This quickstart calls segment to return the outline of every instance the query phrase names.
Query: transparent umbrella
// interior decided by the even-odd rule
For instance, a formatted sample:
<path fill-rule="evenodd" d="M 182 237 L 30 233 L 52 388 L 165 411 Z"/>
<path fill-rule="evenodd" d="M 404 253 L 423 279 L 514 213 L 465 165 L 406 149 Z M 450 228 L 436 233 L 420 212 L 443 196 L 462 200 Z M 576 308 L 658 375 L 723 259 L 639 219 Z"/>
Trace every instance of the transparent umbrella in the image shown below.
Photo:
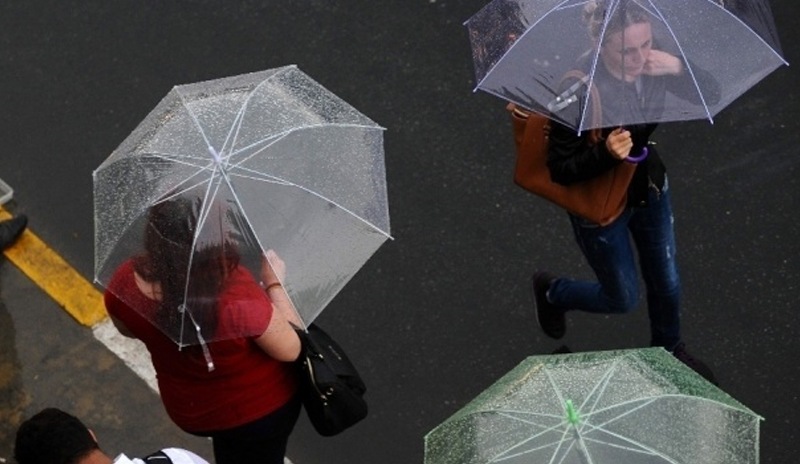
<path fill-rule="evenodd" d="M 193 208 L 192 218 L 173 218 L 177 228 L 181 220 L 193 220 L 193 235 L 188 241 L 195 255 L 220 247 L 235 255 L 257 280 L 263 256 L 271 249 L 286 264 L 283 285 L 303 323 L 310 324 L 385 240 L 390 239 L 382 128 L 292 65 L 275 69 L 174 87 L 141 123 L 94 172 L 95 251 L 95 280 L 105 287 L 120 264 L 145 252 L 145 236 L 153 230 L 150 213 L 155 206 L 181 199 Z M 174 308 L 174 317 L 157 317 L 151 312 L 142 314 L 182 346 L 188 343 L 182 331 L 166 325 L 193 324 L 203 333 L 199 343 L 236 336 L 260 334 L 222 333 L 205 325 L 216 318 L 184 303 Z M 190 263 L 185 269 L 187 288 L 203 278 Z M 125 301 L 136 310 L 137 301 Z"/>
<path fill-rule="evenodd" d="M 476 88 L 537 112 L 543 113 L 578 131 L 593 128 L 643 123 L 705 119 L 710 120 L 743 93 L 787 61 L 783 59 L 768 0 L 493 0 L 465 23 L 469 33 L 477 83 Z M 591 121 L 591 101 L 587 96 L 592 85 L 601 89 L 603 118 L 598 122 Z M 565 83 L 565 75 L 573 69 L 585 73 L 585 80 Z M 623 29 L 622 24 L 646 27 L 648 37 L 640 38 L 636 31 Z"/>
<path fill-rule="evenodd" d="M 758 462 L 759 427 L 762 418 L 687 367 L 662 348 L 639 349 L 529 357 L 425 437 L 425 464 L 549 463 L 554 464 L 738 464 Z"/>

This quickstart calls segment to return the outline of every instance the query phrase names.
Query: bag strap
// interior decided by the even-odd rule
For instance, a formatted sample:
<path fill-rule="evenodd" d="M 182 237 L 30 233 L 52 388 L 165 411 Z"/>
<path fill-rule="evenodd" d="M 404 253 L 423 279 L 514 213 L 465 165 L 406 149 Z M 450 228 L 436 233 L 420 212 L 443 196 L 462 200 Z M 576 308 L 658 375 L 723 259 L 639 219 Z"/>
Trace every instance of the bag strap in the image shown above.
<path fill-rule="evenodd" d="M 566 80 L 572 78 L 583 81 L 583 85 L 587 85 L 589 89 L 590 97 L 592 104 L 591 125 L 596 126 L 589 131 L 589 144 L 594 145 L 603 140 L 601 127 L 602 121 L 602 111 L 600 94 L 596 86 L 589 86 L 586 81 L 586 74 L 579 70 L 570 70 L 562 77 L 562 83 Z M 531 112 L 513 103 L 509 102 L 505 109 L 513 114 L 512 115 L 524 120 L 528 118 Z"/>
<path fill-rule="evenodd" d="M 146 464 L 172 464 L 173 462 L 167 454 L 162 451 L 158 451 L 147 456 L 142 459 Z"/>
<path fill-rule="evenodd" d="M 584 82 L 589 91 L 592 109 L 591 119 L 591 123 L 593 127 L 589 132 L 589 140 L 592 145 L 596 144 L 603 140 L 602 135 L 602 131 L 600 127 L 602 123 L 602 111 L 600 95 L 596 86 L 592 85 L 585 81 L 587 76 L 585 73 L 579 70 L 570 70 L 562 77 L 562 82 L 567 79 L 573 78 Z"/>

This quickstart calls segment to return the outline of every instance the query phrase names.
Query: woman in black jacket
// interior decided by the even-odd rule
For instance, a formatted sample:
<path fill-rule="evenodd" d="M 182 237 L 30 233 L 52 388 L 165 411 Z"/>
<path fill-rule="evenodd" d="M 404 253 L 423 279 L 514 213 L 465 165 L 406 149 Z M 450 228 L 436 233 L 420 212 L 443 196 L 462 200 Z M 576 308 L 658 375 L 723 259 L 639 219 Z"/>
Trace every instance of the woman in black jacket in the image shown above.
<path fill-rule="evenodd" d="M 676 98 L 701 103 L 700 98 L 719 99 L 719 90 L 712 77 L 694 67 L 690 76 L 687 64 L 679 58 L 654 47 L 651 24 L 647 13 L 632 2 L 619 7 L 606 22 L 604 36 L 600 38 L 606 8 L 598 2 L 590 2 L 586 9 L 590 33 L 600 48 L 592 83 L 598 88 L 603 127 L 599 143 L 590 143 L 588 130 L 580 134 L 559 123 L 554 123 L 549 138 L 548 164 L 553 181 L 565 185 L 590 179 L 634 158 L 640 158 L 628 189 L 627 208 L 609 224 L 601 226 L 573 214 L 569 215 L 577 242 L 598 280 L 590 282 L 557 277 L 547 272 L 537 272 L 532 279 L 537 320 L 548 337 L 561 338 L 565 332 L 565 311 L 578 310 L 596 313 L 625 313 L 635 309 L 638 302 L 638 273 L 631 238 L 638 254 L 640 267 L 646 286 L 652 345 L 664 347 L 707 378 L 714 380 L 710 369 L 686 352 L 680 334 L 680 282 L 676 262 L 675 238 L 668 182 L 664 165 L 649 138 L 657 126 L 651 123 L 637 123 L 620 126 L 621 121 L 654 121 L 660 119 L 667 98 Z M 588 53 L 577 67 L 589 75 L 592 61 Z M 707 92 L 701 98 L 698 85 Z M 565 88 L 571 87 L 575 80 L 565 83 Z"/>

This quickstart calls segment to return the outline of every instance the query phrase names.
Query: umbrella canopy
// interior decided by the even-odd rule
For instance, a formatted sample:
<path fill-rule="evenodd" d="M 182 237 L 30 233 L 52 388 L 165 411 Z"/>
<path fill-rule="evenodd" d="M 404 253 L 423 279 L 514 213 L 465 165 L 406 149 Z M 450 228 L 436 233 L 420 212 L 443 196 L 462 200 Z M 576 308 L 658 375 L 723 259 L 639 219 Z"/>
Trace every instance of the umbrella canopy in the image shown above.
<path fill-rule="evenodd" d="M 778 67 L 784 64 L 770 8 L 766 0 L 494 0 L 466 22 L 471 42 L 477 83 L 476 88 L 551 117 L 578 131 L 603 126 L 699 119 L 713 120 L 713 116 Z M 597 124 L 590 119 L 588 92 L 591 86 L 598 86 L 602 95 L 603 120 Z M 565 83 L 564 75 L 575 68 L 588 76 L 580 83 Z M 648 37 L 642 38 L 627 26 L 645 24 Z"/>
<path fill-rule="evenodd" d="M 149 256 L 153 261 L 164 260 L 188 246 L 190 259 L 175 272 L 186 272 L 186 287 L 202 286 L 208 276 L 200 273 L 200 265 L 215 256 L 223 262 L 237 261 L 258 280 L 262 257 L 272 249 L 286 266 L 282 284 L 304 324 L 310 324 L 375 251 L 390 236 L 383 145 L 383 129 L 292 65 L 260 72 L 174 87 L 118 148 L 94 171 L 95 255 L 95 281 L 106 287 L 117 268 L 132 257 L 154 252 L 146 247 L 147 234 L 156 234 L 174 247 L 162 256 Z M 149 313 L 144 315 L 182 346 L 184 332 L 164 324 L 186 324 L 187 315 L 198 324 L 206 341 L 251 334 L 226 334 L 204 329 L 205 314 L 185 300 L 174 309 L 179 317 L 158 318 Z M 136 310 L 137 301 L 125 301 Z M 247 301 L 238 301 L 246 309 Z"/>
<path fill-rule="evenodd" d="M 641 349 L 529 357 L 425 437 L 425 464 L 547 463 L 560 464 L 722 464 L 757 463 L 760 417 L 687 367 L 662 348 Z"/>

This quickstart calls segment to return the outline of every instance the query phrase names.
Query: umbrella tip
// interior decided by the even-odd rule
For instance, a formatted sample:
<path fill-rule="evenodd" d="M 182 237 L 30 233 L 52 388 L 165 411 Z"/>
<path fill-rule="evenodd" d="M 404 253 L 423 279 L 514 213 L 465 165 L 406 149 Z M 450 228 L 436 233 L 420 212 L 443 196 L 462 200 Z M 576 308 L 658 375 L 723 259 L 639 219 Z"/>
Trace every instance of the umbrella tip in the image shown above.
<path fill-rule="evenodd" d="M 212 157 L 217 163 L 221 163 L 221 157 L 219 153 L 210 145 L 208 145 L 207 148 Z"/>
<path fill-rule="evenodd" d="M 580 419 L 578 412 L 574 406 L 572 400 L 568 399 L 565 406 L 567 417 L 568 422 L 573 425 L 577 425 Z"/>

